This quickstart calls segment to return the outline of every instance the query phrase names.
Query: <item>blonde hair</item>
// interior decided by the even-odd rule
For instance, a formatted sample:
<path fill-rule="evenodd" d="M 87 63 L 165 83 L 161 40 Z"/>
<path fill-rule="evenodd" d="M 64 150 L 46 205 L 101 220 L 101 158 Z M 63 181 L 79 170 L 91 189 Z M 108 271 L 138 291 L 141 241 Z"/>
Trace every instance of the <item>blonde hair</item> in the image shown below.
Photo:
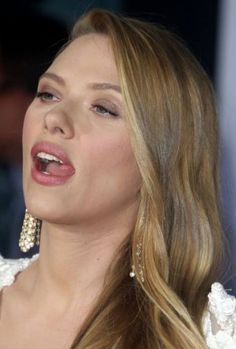
<path fill-rule="evenodd" d="M 119 76 L 133 149 L 142 178 L 141 200 L 136 225 L 132 233 L 122 245 L 107 275 L 105 285 L 97 306 L 93 310 L 75 339 L 71 349 L 131 349 L 201 349 L 206 348 L 201 326 L 210 286 L 216 277 L 223 254 L 223 247 L 218 202 L 218 130 L 213 91 L 207 75 L 185 46 L 172 34 L 151 24 L 134 19 L 122 17 L 105 10 L 93 10 L 86 14 L 75 24 L 72 35 L 72 40 L 92 32 L 110 37 Z M 131 264 L 135 265 L 136 279 L 128 278 Z M 141 245 L 140 256 L 135 255 Z"/>

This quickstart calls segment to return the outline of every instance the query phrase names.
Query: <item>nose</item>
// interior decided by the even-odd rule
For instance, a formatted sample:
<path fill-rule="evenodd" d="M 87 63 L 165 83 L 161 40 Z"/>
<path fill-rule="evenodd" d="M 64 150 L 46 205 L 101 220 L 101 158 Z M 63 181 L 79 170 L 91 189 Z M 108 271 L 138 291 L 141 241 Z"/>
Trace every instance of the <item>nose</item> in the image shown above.
<path fill-rule="evenodd" d="M 60 109 L 55 108 L 52 110 L 48 111 L 46 115 L 45 114 L 44 125 L 45 132 L 48 132 L 53 135 L 56 135 L 63 138 L 68 139 L 72 138 L 74 135 L 74 129 L 72 121 L 66 113 L 66 112 Z"/>

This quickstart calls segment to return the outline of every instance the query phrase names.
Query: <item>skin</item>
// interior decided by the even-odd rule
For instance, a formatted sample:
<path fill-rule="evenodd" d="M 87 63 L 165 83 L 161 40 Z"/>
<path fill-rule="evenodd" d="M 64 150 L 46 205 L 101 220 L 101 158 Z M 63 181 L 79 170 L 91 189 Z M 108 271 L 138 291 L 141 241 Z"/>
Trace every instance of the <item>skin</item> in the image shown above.
<path fill-rule="evenodd" d="M 14 338 L 17 338 L 17 348 L 59 348 L 70 342 L 90 310 L 102 288 L 105 274 L 119 245 L 131 231 L 135 222 L 140 196 L 141 179 L 131 146 L 121 93 L 116 89 L 98 89 L 90 86 L 95 83 L 107 83 L 119 86 L 117 71 L 108 37 L 95 34 L 89 34 L 75 40 L 59 55 L 48 70 L 51 75 L 44 76 L 39 83 L 38 91 L 47 93 L 33 101 L 26 114 L 23 132 L 23 172 L 26 206 L 31 213 L 43 220 L 39 259 L 17 276 L 16 282 L 3 290 L 0 329 L 1 343 L 5 337 L 9 347 L 14 347 Z M 30 153 L 35 142 L 47 141 L 58 145 L 66 152 L 76 171 L 74 175 L 63 185 L 43 186 L 34 181 L 31 176 L 32 159 Z M 7 328 L 19 336 L 10 336 Z M 63 79 L 63 84 L 59 83 L 55 75 Z M 30 327 L 24 329 L 26 320 Z M 107 112 L 103 108 L 109 109 L 112 113 Z M 12 341 L 9 345 L 9 337 Z"/>

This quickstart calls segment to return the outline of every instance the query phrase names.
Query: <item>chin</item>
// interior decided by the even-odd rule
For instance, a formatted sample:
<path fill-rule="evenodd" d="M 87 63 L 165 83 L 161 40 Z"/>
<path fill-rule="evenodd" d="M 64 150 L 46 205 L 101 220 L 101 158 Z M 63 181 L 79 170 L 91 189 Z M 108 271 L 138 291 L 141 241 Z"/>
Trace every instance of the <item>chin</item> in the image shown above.
<path fill-rule="evenodd" d="M 63 205 L 58 203 L 58 200 L 53 199 L 39 193 L 38 195 L 28 195 L 30 194 L 25 195 L 25 199 L 26 207 L 31 215 L 42 220 L 50 221 L 54 223 L 58 223 L 62 220 L 66 218 L 65 215 L 66 217 L 65 209 L 63 209 Z"/>

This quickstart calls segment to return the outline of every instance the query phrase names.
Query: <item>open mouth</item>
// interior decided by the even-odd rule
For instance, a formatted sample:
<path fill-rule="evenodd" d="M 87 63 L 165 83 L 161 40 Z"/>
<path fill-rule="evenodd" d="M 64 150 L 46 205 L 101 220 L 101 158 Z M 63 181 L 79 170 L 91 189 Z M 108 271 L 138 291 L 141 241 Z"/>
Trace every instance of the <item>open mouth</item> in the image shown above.
<path fill-rule="evenodd" d="M 63 165 L 63 161 L 59 159 L 55 156 L 51 154 L 48 154 L 44 152 L 38 152 L 35 158 L 36 169 L 40 172 L 47 175 L 63 175 L 63 172 L 60 166 Z"/>
<path fill-rule="evenodd" d="M 73 167 L 69 164 L 64 164 L 64 162 L 55 156 L 51 154 L 43 152 L 38 152 L 34 158 L 35 165 L 37 170 L 43 174 L 50 176 L 65 177 L 71 176 L 75 171 Z"/>
<path fill-rule="evenodd" d="M 33 162 L 32 173 L 33 179 L 37 182 L 41 184 L 48 185 L 55 185 L 64 183 L 75 173 L 75 169 L 69 160 L 66 154 L 63 149 L 56 145 L 51 143 L 46 142 L 42 142 L 37 144 L 32 148 L 31 153 Z"/>

